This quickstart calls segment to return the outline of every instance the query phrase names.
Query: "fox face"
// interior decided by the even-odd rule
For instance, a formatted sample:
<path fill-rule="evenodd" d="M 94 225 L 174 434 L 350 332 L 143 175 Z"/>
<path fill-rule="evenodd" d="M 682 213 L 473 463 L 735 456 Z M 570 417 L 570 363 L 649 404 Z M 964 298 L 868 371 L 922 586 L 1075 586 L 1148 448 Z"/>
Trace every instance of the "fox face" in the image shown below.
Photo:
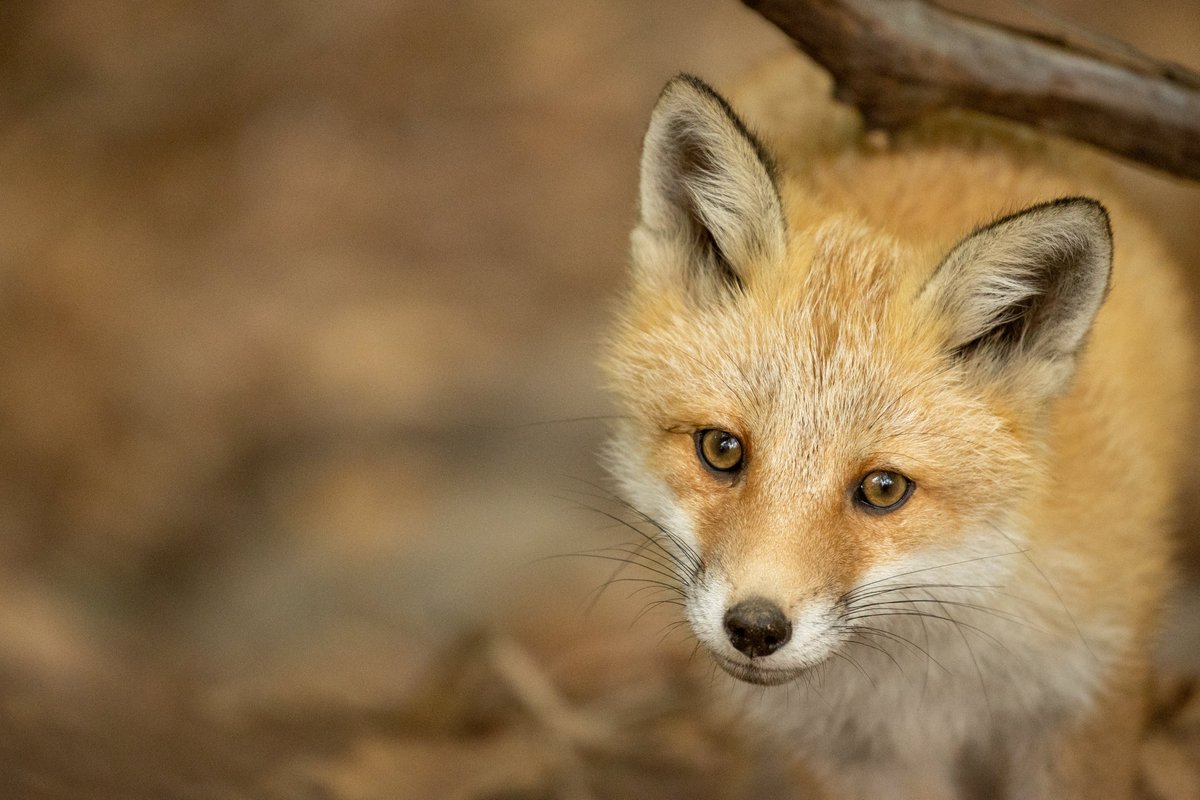
<path fill-rule="evenodd" d="M 1108 287 L 1112 250 L 1106 212 L 1094 200 L 1071 198 L 1044 203 L 980 228 L 940 255 L 900 243 L 844 213 L 832 213 L 776 173 L 770 157 L 718 95 L 693 77 L 668 83 L 653 113 L 643 152 L 639 222 L 632 236 L 632 279 L 604 364 L 624 413 L 607 452 L 608 464 L 629 501 L 659 526 L 680 584 L 691 629 L 719 665 L 735 677 L 762 685 L 788 682 L 853 642 L 867 647 L 907 616 L 934 616 L 949 603 L 968 606 L 1002 583 L 1025 539 L 1023 508 L 1038 492 L 1047 454 L 1044 423 L 1054 402 L 1067 388 Z"/>

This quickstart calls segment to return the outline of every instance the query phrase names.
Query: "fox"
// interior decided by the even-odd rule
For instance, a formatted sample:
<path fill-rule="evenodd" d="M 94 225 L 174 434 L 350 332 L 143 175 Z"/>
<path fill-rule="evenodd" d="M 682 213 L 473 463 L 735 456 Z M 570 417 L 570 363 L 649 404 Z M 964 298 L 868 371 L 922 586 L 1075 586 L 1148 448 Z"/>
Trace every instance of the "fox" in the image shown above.
<path fill-rule="evenodd" d="M 1172 530 L 1188 464 L 1194 348 L 1180 265 L 1120 191 L 1101 156 L 1048 135 L 963 113 L 933 115 L 888 138 L 867 131 L 854 111 L 833 99 L 828 77 L 796 53 L 757 71 L 727 99 L 699 78 L 683 73 L 667 83 L 653 108 L 643 143 L 627 282 L 619 297 L 601 363 L 618 411 L 603 458 L 621 499 L 655 527 L 647 557 L 671 569 L 688 627 L 749 724 L 785 745 L 834 798 L 1129 798 L 1137 791 L 1138 749 L 1154 674 L 1152 651 L 1171 574 Z"/>

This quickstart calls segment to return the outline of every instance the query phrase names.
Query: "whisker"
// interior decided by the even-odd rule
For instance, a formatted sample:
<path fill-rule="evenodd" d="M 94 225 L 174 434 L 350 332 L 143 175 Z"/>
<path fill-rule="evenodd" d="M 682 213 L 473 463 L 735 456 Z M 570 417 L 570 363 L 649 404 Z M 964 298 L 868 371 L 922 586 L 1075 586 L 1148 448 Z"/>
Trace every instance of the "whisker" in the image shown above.
<path fill-rule="evenodd" d="M 654 574 L 664 575 L 664 573 L 650 567 L 638 560 L 629 557 L 627 552 L 616 548 L 617 551 L 623 553 L 627 557 L 611 556 L 605 555 L 610 549 L 577 554 L 583 557 L 594 557 L 609 558 L 621 562 L 608 578 L 589 594 L 585 612 L 590 614 L 607 589 L 615 583 L 632 582 L 647 584 L 631 594 L 649 590 L 667 590 L 681 597 L 685 596 L 685 592 L 677 577 L 672 574 L 666 581 L 649 578 L 618 577 L 627 566 L 638 566 Z"/>
<path fill-rule="evenodd" d="M 561 556 L 549 556 L 545 558 L 566 558 L 570 557 L 589 558 L 617 562 L 626 565 L 631 565 L 638 566 L 669 581 L 678 581 L 678 576 L 671 572 L 655 569 L 641 563 L 626 558 L 622 558 L 601 553 L 580 552 L 582 553 L 568 554 Z"/>
<path fill-rule="evenodd" d="M 988 712 L 989 718 L 994 720 L 994 713 L 982 670 L 973 649 L 962 628 L 962 623 L 954 617 L 950 610 L 942 606 L 949 620 L 954 623 L 955 629 L 967 650 L 973 665 Z"/>
<path fill-rule="evenodd" d="M 577 476 L 565 475 L 568 479 L 573 480 L 601 493 L 600 495 L 580 492 L 595 499 L 609 500 L 622 506 L 636 514 L 648 523 L 665 534 L 677 538 L 666 527 L 655 520 L 639 508 L 608 488 L 593 481 Z M 686 549 L 694 553 L 685 543 L 680 542 Z"/>
<path fill-rule="evenodd" d="M 534 559 L 532 563 L 539 563 L 552 560 L 583 558 L 591 558 L 615 561 L 619 562 L 619 566 L 610 572 L 607 578 L 589 592 L 585 598 L 582 607 L 582 613 L 589 615 L 610 585 L 627 580 L 651 583 L 662 583 L 648 579 L 626 578 L 619 578 L 620 573 L 629 566 L 640 566 L 637 562 L 624 558 L 604 555 L 603 551 L 585 551 L 573 553 L 553 554 Z"/>
<path fill-rule="evenodd" d="M 649 551 L 644 544 L 640 544 L 630 549 L 626 545 L 621 545 L 584 552 L 621 554 L 640 563 L 650 564 L 674 574 L 679 577 L 674 562 L 665 562 L 653 551 Z M 682 576 L 679 581 L 684 582 Z"/>
<path fill-rule="evenodd" d="M 919 583 L 909 583 L 881 588 L 877 587 L 859 595 L 855 589 L 843 595 L 842 599 L 845 604 L 853 605 L 863 600 L 896 592 L 927 588 L 961 590 L 997 590 L 1005 588 L 1001 585 L 987 584 Z"/>
<path fill-rule="evenodd" d="M 687 664 L 690 666 L 699 650 L 701 642 L 697 639 L 691 653 L 688 658 Z"/>
<path fill-rule="evenodd" d="M 850 621 L 864 619 L 888 617 L 920 617 L 948 622 L 974 632 L 981 637 L 1007 651 L 1007 647 L 998 639 L 977 626 L 962 621 L 952 617 L 938 615 L 923 611 L 898 611 L 890 610 L 851 615 L 844 618 Z"/>
<path fill-rule="evenodd" d="M 680 568 L 681 571 L 691 574 L 690 565 L 678 556 L 665 547 L 657 537 L 645 532 L 632 523 L 608 511 L 585 504 L 573 499 L 559 496 L 558 499 L 578 504 L 579 508 L 599 514 L 636 533 L 650 545 L 655 547 Z"/>
<path fill-rule="evenodd" d="M 852 627 L 856 633 L 868 634 L 888 638 L 913 649 L 922 654 L 931 662 L 944 671 L 947 675 L 951 674 L 950 670 L 938 660 L 926 649 L 921 647 L 907 638 L 892 631 L 867 625 L 860 624 Z"/>
<path fill-rule="evenodd" d="M 1018 617 L 1007 612 L 973 603 L 949 600 L 938 598 L 926 592 L 928 598 L 877 601 L 856 606 L 855 611 L 864 611 L 868 609 L 900 605 L 912 605 L 918 603 L 957 607 L 977 611 L 1011 623 L 1023 626 L 1042 633 L 1045 631 Z M 925 589 L 925 587 L 911 587 L 917 589 Z"/>
<path fill-rule="evenodd" d="M 635 514 L 643 521 L 652 526 L 677 548 L 678 553 L 668 552 L 656 536 L 651 536 L 636 528 L 639 534 L 653 541 L 671 557 L 679 559 L 690 568 L 691 573 L 699 572 L 702 566 L 702 560 L 692 547 L 679 536 L 637 507 L 601 486 L 582 478 L 566 476 L 604 494 L 599 495 L 579 490 L 567 490 L 597 500 L 615 502 Z M 602 510 L 581 504 L 600 513 L 607 513 Z M 621 521 L 628 525 L 627 521 Z"/>
<path fill-rule="evenodd" d="M 1057 588 L 1029 553 L 1029 547 L 1021 550 L 1030 565 L 1036 570 L 1042 579 L 1054 594 L 1059 603 L 1085 647 L 1094 659 L 1098 661 L 1098 657 L 1091 647 L 1074 617 Z M 995 523 L 990 523 L 990 527 L 1002 536 L 1016 548 L 1016 545 L 1012 538 Z"/>
<path fill-rule="evenodd" d="M 636 583 L 647 584 L 641 589 L 648 590 L 668 591 L 682 597 L 683 593 L 678 587 L 650 578 L 622 577 L 611 577 L 592 590 L 588 597 L 590 601 L 585 608 L 585 613 L 589 613 L 593 609 L 601 594 L 611 586 L 620 583 Z"/>
<path fill-rule="evenodd" d="M 646 592 L 657 591 L 668 591 L 679 598 L 683 598 L 684 596 L 679 587 L 660 582 L 654 581 L 652 585 L 644 586 L 634 590 L 628 595 L 627 599 L 631 599 L 636 596 Z M 638 579 L 627 578 L 618 580 L 640 580 L 647 583 L 652 582 L 648 579 Z"/>
<path fill-rule="evenodd" d="M 885 648 L 857 638 L 857 633 L 853 626 L 839 626 L 839 628 L 845 631 L 849 631 L 855 634 L 845 639 L 846 643 L 861 646 L 878 652 L 890 660 L 899 671 L 904 674 L 903 668 L 897 659 Z"/>
<path fill-rule="evenodd" d="M 800 674 L 805 683 L 806 691 L 811 692 L 816 694 L 818 698 L 829 710 L 833 711 L 833 706 L 821 690 L 814 684 L 813 677 L 808 670 Z M 821 669 L 825 664 L 817 666 L 817 679 L 823 681 L 824 673 Z"/>
<path fill-rule="evenodd" d="M 857 661 L 840 651 L 835 650 L 830 654 L 852 665 L 871 685 L 875 689 L 879 689 L 876 683 Z"/>
<path fill-rule="evenodd" d="M 861 589 L 882 583 L 886 581 L 934 570 L 947 568 L 996 558 L 1005 557 L 1021 554 L 1026 551 L 1020 549 L 1010 552 L 989 554 L 913 570 L 895 574 L 864 583 L 847 593 L 850 594 Z"/>
<path fill-rule="evenodd" d="M 679 630 L 680 626 L 686 624 L 686 620 L 678 620 L 664 626 L 664 630 L 656 643 L 660 646 L 673 634 Z"/>
<path fill-rule="evenodd" d="M 655 600 L 649 601 L 646 605 L 647 610 L 663 605 L 673 605 L 682 608 L 686 608 L 686 604 L 678 599 L 670 598 L 660 598 Z"/>
<path fill-rule="evenodd" d="M 633 618 L 630 624 L 631 628 L 641 619 L 654 609 L 663 604 L 674 604 L 683 607 L 684 604 L 675 600 L 658 600 L 647 603 L 643 607 Z"/>

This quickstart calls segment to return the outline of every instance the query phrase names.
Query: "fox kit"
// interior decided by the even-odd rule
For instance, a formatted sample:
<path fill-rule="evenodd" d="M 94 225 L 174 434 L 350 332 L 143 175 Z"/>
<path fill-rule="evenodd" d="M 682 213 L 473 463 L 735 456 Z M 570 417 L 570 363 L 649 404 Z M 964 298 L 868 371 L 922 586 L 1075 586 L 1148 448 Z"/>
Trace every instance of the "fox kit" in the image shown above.
<path fill-rule="evenodd" d="M 731 680 L 737 702 L 817 769 L 833 798 L 1122 798 L 1132 796 L 1156 620 L 1166 582 L 1171 508 L 1183 465 L 1191 355 L 1181 288 L 1161 245 L 1107 186 L 1093 157 L 997 124 L 947 117 L 886 145 L 869 145 L 852 113 L 813 92 L 811 68 L 791 60 L 764 71 L 742 95 L 748 122 L 771 136 L 760 141 L 723 98 L 698 79 L 682 75 L 668 83 L 652 113 L 641 162 L 640 217 L 632 236 L 632 272 L 604 363 L 623 412 L 606 457 L 627 501 L 656 524 L 660 560 L 670 559 L 694 637 Z"/>

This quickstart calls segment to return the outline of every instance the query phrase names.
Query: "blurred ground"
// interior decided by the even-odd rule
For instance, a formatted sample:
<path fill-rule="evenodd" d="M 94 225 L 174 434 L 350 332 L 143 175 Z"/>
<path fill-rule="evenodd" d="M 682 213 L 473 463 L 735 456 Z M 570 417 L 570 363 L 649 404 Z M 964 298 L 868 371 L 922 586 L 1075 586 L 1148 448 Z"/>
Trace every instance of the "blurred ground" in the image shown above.
<path fill-rule="evenodd" d="M 581 610 L 606 571 L 585 561 L 538 560 L 611 542 L 606 518 L 573 507 L 601 476 L 593 465 L 607 407 L 591 365 L 609 297 L 621 279 L 642 127 L 659 86 L 683 68 L 723 85 L 786 41 L 733 1 L 396 3 L 6 3 L 0 13 L 0 795 L 46 798 L 492 797 L 757 796 L 773 768 L 727 743 L 716 723 L 687 717 L 682 636 L 657 645 L 666 617 L 637 622 L 618 592 L 586 619 Z M 1092 5 L 1075 0 L 1054 6 L 1160 56 L 1200 68 L 1200 11 L 1188 0 Z M 1126 178 L 1182 255 L 1200 253 L 1200 190 L 1129 169 Z M 1195 630 L 1179 625 L 1170 639 L 1174 659 L 1194 655 Z M 596 788 L 566 742 L 578 744 L 607 782 Z M 613 744 L 612 708 L 633 738 Z"/>

